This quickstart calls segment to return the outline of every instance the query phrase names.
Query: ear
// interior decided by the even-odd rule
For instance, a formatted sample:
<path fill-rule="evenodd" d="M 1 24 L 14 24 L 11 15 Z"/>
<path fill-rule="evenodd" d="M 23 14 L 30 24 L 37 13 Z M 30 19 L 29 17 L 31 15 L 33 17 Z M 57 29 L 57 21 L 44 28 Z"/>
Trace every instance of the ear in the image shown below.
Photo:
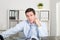
<path fill-rule="evenodd" d="M 37 18 L 36 14 L 35 17 L 36 18 Z"/>

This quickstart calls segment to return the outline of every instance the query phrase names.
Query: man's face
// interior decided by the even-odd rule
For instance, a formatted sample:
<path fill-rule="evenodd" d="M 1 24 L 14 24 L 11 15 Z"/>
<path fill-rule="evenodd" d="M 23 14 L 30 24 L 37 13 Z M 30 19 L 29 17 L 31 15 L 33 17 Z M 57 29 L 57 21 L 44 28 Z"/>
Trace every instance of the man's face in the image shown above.
<path fill-rule="evenodd" d="M 31 12 L 27 12 L 26 15 L 27 18 L 30 23 L 33 23 L 35 19 L 35 16 L 32 11 Z"/>

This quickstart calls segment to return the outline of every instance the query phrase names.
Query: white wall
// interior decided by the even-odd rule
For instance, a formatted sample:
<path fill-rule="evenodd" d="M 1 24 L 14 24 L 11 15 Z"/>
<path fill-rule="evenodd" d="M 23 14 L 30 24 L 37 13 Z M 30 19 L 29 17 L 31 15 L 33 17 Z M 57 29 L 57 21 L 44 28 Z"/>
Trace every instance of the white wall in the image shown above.
<path fill-rule="evenodd" d="M 18 10 L 22 9 L 25 9 L 29 7 L 31 7 L 35 9 L 37 9 L 37 4 L 40 2 L 44 3 L 44 7 L 42 8 L 47 9 L 51 8 L 48 6 L 50 6 L 49 1 L 50 0 L 0 0 L 0 30 L 1 28 L 1 27 L 5 29 L 7 29 L 8 24 L 7 26 L 8 23 L 7 20 L 8 22 L 8 14 L 7 16 L 8 12 L 6 12 L 10 9 L 20 9 Z"/>
<path fill-rule="evenodd" d="M 60 0 L 57 0 L 57 3 L 60 2 Z"/>
<path fill-rule="evenodd" d="M 0 29 L 2 29 L 2 30 L 7 28 L 7 13 L 8 5 L 9 5 L 7 0 L 0 0 Z"/>
<path fill-rule="evenodd" d="M 25 9 L 30 7 L 38 9 L 37 8 L 37 4 L 40 2 L 42 2 L 44 5 L 43 9 L 44 8 L 45 9 L 49 9 L 49 0 L 48 1 L 46 0 L 11 0 L 9 1 L 9 5 L 10 7 L 8 8 L 15 9 Z"/>
<path fill-rule="evenodd" d="M 56 3 L 60 2 L 60 0 L 50 0 L 50 11 L 51 19 L 50 17 L 51 23 L 50 21 L 51 25 L 50 23 L 51 27 L 50 29 L 51 31 L 51 36 L 56 36 L 57 30 L 56 19 L 56 15 L 57 17 L 56 12 Z"/>
<path fill-rule="evenodd" d="M 56 19 L 57 29 L 56 27 L 57 31 L 57 34 L 55 35 L 60 36 L 60 2 L 58 3 L 56 3 Z"/>
<path fill-rule="evenodd" d="M 57 0 L 50 0 L 50 21 L 51 29 L 50 27 L 51 34 L 50 32 L 51 36 L 56 36 L 56 4 Z"/>

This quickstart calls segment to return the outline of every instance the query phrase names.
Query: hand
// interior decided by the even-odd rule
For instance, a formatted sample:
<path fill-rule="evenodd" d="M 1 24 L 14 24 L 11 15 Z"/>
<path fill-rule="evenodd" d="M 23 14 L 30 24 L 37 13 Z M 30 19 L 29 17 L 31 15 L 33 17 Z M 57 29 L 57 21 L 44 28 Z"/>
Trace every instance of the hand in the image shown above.
<path fill-rule="evenodd" d="M 35 18 L 35 22 L 38 26 L 39 28 L 41 25 L 41 24 L 38 18 Z"/>
<path fill-rule="evenodd" d="M 34 38 L 30 39 L 33 40 L 37 40 Z"/>
<path fill-rule="evenodd" d="M 3 36 L 1 34 L 0 36 L 0 40 L 4 40 Z"/>

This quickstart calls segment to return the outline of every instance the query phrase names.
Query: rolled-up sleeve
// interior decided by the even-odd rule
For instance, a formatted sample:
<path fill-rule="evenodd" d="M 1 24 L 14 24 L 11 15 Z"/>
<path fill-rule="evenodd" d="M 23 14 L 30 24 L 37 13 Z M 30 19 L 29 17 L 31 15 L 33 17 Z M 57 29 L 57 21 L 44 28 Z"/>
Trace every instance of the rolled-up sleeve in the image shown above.
<path fill-rule="evenodd" d="M 18 32 L 23 30 L 23 22 L 20 23 L 15 26 L 16 27 L 11 28 L 6 31 L 5 31 L 0 34 L 4 37 L 2 38 L 6 38 L 12 35 L 17 33 Z"/>
<path fill-rule="evenodd" d="M 38 28 L 39 32 L 39 36 L 42 37 L 48 36 L 48 31 L 47 26 L 44 22 L 43 24 L 42 22 L 41 27 Z"/>

